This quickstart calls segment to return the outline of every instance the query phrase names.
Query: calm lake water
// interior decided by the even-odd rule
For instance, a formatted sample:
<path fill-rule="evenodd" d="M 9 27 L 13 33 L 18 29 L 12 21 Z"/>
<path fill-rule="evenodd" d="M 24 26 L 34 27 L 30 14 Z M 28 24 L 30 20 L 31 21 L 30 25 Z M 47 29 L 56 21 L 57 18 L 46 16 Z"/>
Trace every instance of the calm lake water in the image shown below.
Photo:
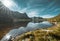
<path fill-rule="evenodd" d="M 15 37 L 22 34 L 26 32 L 32 31 L 37 29 L 46 28 L 54 25 L 46 21 L 43 22 L 37 23 L 30 22 L 26 24 L 23 24 L 22 26 L 19 27 L 11 30 L 3 37 L 1 41 L 8 41 L 10 37 L 10 36 Z M 23 25 L 25 25 L 27 26 L 24 27 Z"/>

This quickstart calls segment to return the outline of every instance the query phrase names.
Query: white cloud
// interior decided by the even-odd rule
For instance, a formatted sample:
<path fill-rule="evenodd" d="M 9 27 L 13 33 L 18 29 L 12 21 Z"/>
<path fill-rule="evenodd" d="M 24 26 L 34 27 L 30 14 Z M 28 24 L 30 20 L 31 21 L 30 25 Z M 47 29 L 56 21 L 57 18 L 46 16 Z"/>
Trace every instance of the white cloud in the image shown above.
<path fill-rule="evenodd" d="M 13 4 L 14 3 L 10 0 L 3 0 L 2 2 L 5 6 L 10 8 Z"/>
<path fill-rule="evenodd" d="M 47 18 L 51 18 L 55 16 L 52 15 L 44 15 L 40 17 Z"/>
<path fill-rule="evenodd" d="M 37 17 L 38 16 L 38 12 L 36 11 L 32 11 L 28 13 L 29 18 L 30 17 L 32 17 L 36 16 Z"/>
<path fill-rule="evenodd" d="M 11 10 L 15 11 L 19 11 L 17 10 L 20 9 L 18 5 L 13 1 L 15 0 L 1 0 L 3 4 Z"/>
<path fill-rule="evenodd" d="M 24 8 L 18 11 L 21 12 L 19 13 L 23 13 L 26 12 L 28 8 Z"/>

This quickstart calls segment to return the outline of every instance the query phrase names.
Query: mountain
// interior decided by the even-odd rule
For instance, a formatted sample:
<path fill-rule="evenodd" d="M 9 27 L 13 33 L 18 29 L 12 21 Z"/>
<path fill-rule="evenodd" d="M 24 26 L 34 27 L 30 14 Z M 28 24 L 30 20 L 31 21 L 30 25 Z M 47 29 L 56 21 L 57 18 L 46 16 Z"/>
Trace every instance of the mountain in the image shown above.
<path fill-rule="evenodd" d="M 45 19 L 41 17 L 32 17 L 31 20 L 32 18 L 32 22 L 36 23 L 43 22 Z"/>
<path fill-rule="evenodd" d="M 25 14 L 27 13 L 20 13 L 16 11 L 12 11 L 8 8 L 5 6 L 4 5 L 0 0 L 0 23 L 7 23 L 11 22 L 9 23 L 13 22 L 14 19 L 29 19 L 29 17 Z"/>
<path fill-rule="evenodd" d="M 14 19 L 17 19 L 15 20 L 20 19 L 31 19 L 25 14 L 27 13 L 20 13 L 16 11 L 12 11 L 8 8 L 5 6 L 4 5 L 0 0 L 0 39 L 7 33 L 12 29 L 22 26 L 23 26 L 24 26 L 28 23 L 26 22 L 14 23 Z M 14 26 L 14 24 L 15 24 L 15 25 Z M 24 24 L 24 25 L 23 25 L 23 24 Z"/>

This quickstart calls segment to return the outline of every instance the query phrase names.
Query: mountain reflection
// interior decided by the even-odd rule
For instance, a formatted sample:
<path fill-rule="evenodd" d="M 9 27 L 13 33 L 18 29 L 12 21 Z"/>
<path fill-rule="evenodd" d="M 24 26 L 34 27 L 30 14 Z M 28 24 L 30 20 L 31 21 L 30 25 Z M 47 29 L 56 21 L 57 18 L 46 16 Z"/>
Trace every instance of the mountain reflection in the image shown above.
<path fill-rule="evenodd" d="M 9 33 L 8 33 L 3 37 L 1 41 L 5 41 L 7 39 L 7 41 L 9 40 L 7 38 L 5 38 L 9 35 L 13 37 L 15 37 L 24 33 L 34 30 L 42 28 L 44 28 L 52 26 L 52 24 L 48 22 L 44 21 L 45 22 L 38 23 L 34 23 L 30 22 L 24 25 L 23 23 L 22 26 L 19 27 L 11 30 L 10 29 Z"/>

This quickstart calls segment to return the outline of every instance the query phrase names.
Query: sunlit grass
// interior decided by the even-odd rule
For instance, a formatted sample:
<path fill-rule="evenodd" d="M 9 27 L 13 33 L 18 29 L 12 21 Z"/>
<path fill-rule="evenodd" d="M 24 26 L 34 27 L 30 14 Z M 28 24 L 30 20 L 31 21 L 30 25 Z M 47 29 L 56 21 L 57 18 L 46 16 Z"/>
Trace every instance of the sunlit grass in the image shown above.
<path fill-rule="evenodd" d="M 21 35 L 16 39 L 16 41 L 22 41 L 22 39 L 25 39 L 26 38 L 25 36 L 29 35 L 31 34 L 34 35 L 33 41 L 58 41 L 58 40 L 60 41 L 59 37 L 60 38 L 60 26 L 54 26 L 50 28 L 46 28 L 46 29 L 39 29 L 34 31 L 30 31 L 30 32 L 28 32 Z M 60 25 L 60 24 L 57 24 Z M 46 31 L 46 30 L 48 30 Z M 51 31 L 52 30 L 52 31 Z M 48 31 L 48 32 L 47 31 Z M 25 37 L 25 38 L 24 37 Z M 29 38 L 30 39 L 30 38 Z"/>

